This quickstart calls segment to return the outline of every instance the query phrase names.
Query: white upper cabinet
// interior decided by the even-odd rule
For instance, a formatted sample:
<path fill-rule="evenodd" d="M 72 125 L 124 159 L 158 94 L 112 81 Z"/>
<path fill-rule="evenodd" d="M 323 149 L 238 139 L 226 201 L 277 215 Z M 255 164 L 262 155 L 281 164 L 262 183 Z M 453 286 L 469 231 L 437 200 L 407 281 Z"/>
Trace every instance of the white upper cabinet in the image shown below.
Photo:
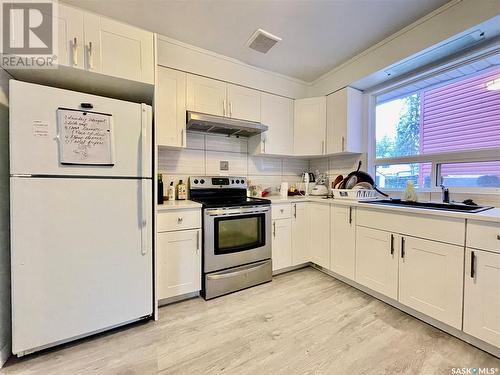
<path fill-rule="evenodd" d="M 252 153 L 257 154 L 282 155 L 293 155 L 293 123 L 294 101 L 291 99 L 267 93 L 261 93 L 261 122 L 268 127 L 267 131 L 259 135 L 253 137 L 249 139 L 249 147 Z"/>
<path fill-rule="evenodd" d="M 326 97 L 315 97 L 313 98 L 299 99 L 295 100 L 294 111 L 294 154 L 306 156 L 311 155 L 325 155 L 326 117 Z"/>
<path fill-rule="evenodd" d="M 60 4 L 58 14 L 58 63 L 65 66 L 92 71 L 106 75 L 150 84 L 154 84 L 154 53 L 153 48 L 154 40 L 153 33 L 75 8 Z"/>
<path fill-rule="evenodd" d="M 242 119 L 257 122 L 261 122 L 261 96 L 259 91 L 237 85 L 227 84 L 227 110 L 226 115 L 231 118 Z"/>
<path fill-rule="evenodd" d="M 355 276 L 355 248 L 356 234 L 355 217 L 356 209 L 351 206 L 332 205 L 331 210 L 331 243 L 330 270 L 348 278 L 354 280 Z"/>
<path fill-rule="evenodd" d="M 213 79 L 195 75 L 188 74 L 187 85 L 187 110 L 220 116 L 259 122 L 261 117 L 261 100 L 259 91 Z"/>
<path fill-rule="evenodd" d="M 59 65 L 74 67 L 84 69 L 84 16 L 83 12 L 77 9 L 60 4 L 58 6 L 58 19 L 55 21 L 58 26 L 58 57 L 57 61 Z"/>
<path fill-rule="evenodd" d="M 191 74 L 187 74 L 187 110 L 219 116 L 226 116 L 226 92 L 227 84 L 224 82 Z"/>
<path fill-rule="evenodd" d="M 364 227 L 357 226 L 356 231 L 356 271 L 355 278 L 356 282 L 394 299 L 398 299 L 398 257 L 399 251 L 398 249 L 399 237 L 392 233 Z"/>
<path fill-rule="evenodd" d="M 467 333 L 500 348 L 500 254 L 499 254 L 467 248 L 466 253 L 464 305 L 464 313 L 463 330 Z"/>
<path fill-rule="evenodd" d="M 362 137 L 362 93 L 355 89 L 347 87 L 327 96 L 327 102 L 326 153 L 330 154 L 346 152 L 358 153 L 363 152 Z"/>
<path fill-rule="evenodd" d="M 458 329 L 462 329 L 462 307 L 463 285 L 464 255 L 464 248 L 460 246 L 406 236 L 400 238 L 399 289 L 399 301 L 404 304 L 418 311 Z"/>
<path fill-rule="evenodd" d="M 166 68 L 159 66 L 157 72 L 157 80 L 155 102 L 155 117 L 157 140 L 158 146 L 179 147 L 185 147 L 186 143 L 186 84 L 187 74 L 183 72 Z"/>
<path fill-rule="evenodd" d="M 91 20 L 87 21 L 88 18 L 93 18 L 85 16 L 85 34 L 87 67 L 88 69 L 97 71 L 103 74 L 147 83 L 154 84 L 154 66 L 153 33 L 103 17 L 93 16 L 99 19 L 97 23 Z"/>
<path fill-rule="evenodd" d="M 311 261 L 324 268 L 328 269 L 330 264 L 330 205 L 327 203 L 313 202 L 309 203 L 311 230 L 310 236 L 311 240 L 310 248 L 312 253 Z"/>

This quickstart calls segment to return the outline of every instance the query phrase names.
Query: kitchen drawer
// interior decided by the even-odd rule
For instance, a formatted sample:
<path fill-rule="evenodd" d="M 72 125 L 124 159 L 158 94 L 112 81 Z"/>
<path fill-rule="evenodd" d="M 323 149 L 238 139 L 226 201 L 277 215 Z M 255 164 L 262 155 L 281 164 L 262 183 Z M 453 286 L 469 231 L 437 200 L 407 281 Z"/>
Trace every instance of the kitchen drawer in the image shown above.
<path fill-rule="evenodd" d="M 500 253 L 500 223 L 494 222 L 488 222 L 480 221 L 468 220 L 467 227 L 467 247 L 485 250 Z"/>
<path fill-rule="evenodd" d="M 400 213 L 387 210 L 371 209 L 358 207 L 357 211 L 356 224 L 365 227 L 422 238 L 463 246 L 465 243 L 465 220 L 462 219 L 405 212 Z"/>
<path fill-rule="evenodd" d="M 272 204 L 272 218 L 273 220 L 290 218 L 291 217 L 292 209 L 292 205 L 289 203 L 284 203 L 282 204 Z"/>
<path fill-rule="evenodd" d="M 201 228 L 201 209 L 192 209 L 190 210 L 166 210 L 158 213 L 157 218 L 157 232 L 174 231 L 179 230 Z"/>

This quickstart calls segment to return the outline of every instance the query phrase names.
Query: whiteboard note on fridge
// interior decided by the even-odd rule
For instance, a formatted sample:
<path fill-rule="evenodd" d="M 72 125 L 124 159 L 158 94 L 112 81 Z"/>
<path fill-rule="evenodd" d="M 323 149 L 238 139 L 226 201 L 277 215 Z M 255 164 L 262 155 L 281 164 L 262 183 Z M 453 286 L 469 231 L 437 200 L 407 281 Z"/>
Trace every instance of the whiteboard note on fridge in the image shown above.
<path fill-rule="evenodd" d="M 93 112 L 59 108 L 57 111 L 57 117 L 59 136 L 60 160 L 61 164 L 103 165 L 112 166 L 114 163 L 113 115 Z"/>

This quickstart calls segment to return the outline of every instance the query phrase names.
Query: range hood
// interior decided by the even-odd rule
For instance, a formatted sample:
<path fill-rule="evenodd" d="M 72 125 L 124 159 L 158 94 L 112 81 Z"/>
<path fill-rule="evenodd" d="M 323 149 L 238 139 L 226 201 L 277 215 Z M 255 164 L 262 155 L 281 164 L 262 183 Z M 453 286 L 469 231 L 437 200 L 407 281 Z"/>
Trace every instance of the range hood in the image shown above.
<path fill-rule="evenodd" d="M 258 122 L 249 121 L 212 115 L 197 112 L 187 111 L 187 131 L 199 132 L 215 134 L 224 134 L 229 136 L 233 135 L 237 136 L 248 137 L 256 135 L 268 130 L 268 126 L 262 124 Z"/>

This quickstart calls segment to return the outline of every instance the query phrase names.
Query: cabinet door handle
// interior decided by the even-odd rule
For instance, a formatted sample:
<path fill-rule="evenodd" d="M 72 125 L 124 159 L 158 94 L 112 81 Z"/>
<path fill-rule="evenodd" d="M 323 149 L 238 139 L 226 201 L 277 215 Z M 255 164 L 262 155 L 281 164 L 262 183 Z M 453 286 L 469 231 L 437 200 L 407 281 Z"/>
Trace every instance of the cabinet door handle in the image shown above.
<path fill-rule="evenodd" d="M 89 42 L 88 49 L 88 67 L 89 69 L 93 69 L 93 47 L 92 42 Z"/>
<path fill-rule="evenodd" d="M 273 237 L 276 237 L 276 223 L 274 220 L 273 225 Z"/>
<path fill-rule="evenodd" d="M 263 153 L 267 152 L 266 151 L 266 141 L 267 140 L 263 139 Z"/>
<path fill-rule="evenodd" d="M 181 145 L 183 148 L 184 144 L 184 129 L 181 129 Z"/>
<path fill-rule="evenodd" d="M 350 206 L 349 209 L 349 216 L 348 220 L 349 224 L 352 224 L 352 206 Z"/>
<path fill-rule="evenodd" d="M 500 234 L 497 234 L 497 240 L 499 240 L 500 242 Z"/>
<path fill-rule="evenodd" d="M 295 203 L 294 205 L 294 218 L 298 217 L 297 216 L 297 207 Z"/>
<path fill-rule="evenodd" d="M 223 103 L 223 116 L 226 116 L 226 101 L 224 98 Z"/>
<path fill-rule="evenodd" d="M 198 253 L 200 248 L 200 232 L 198 229 L 197 233 L 196 248 L 196 253 Z"/>
<path fill-rule="evenodd" d="M 229 117 L 232 117 L 232 101 L 229 101 Z"/>
<path fill-rule="evenodd" d="M 325 142 L 323 139 L 322 143 L 322 147 L 321 145 L 322 149 L 322 154 L 325 154 L 325 149 L 324 145 L 325 147 Z"/>
<path fill-rule="evenodd" d="M 74 38 L 72 42 L 72 62 L 75 67 L 78 63 L 77 45 L 78 45 L 76 36 Z"/>
<path fill-rule="evenodd" d="M 341 147 L 343 153 L 345 150 L 345 138 L 343 135 L 341 138 Z"/>
<path fill-rule="evenodd" d="M 401 239 L 401 258 L 404 259 L 405 255 L 405 239 L 403 236 Z"/>
<path fill-rule="evenodd" d="M 394 236 L 395 235 L 391 234 L 390 241 L 390 251 L 391 255 L 394 255 Z"/>
<path fill-rule="evenodd" d="M 471 257 L 470 261 L 471 265 L 470 272 L 470 277 L 473 278 L 475 277 L 475 259 L 476 261 L 475 252 L 473 251 L 471 251 Z"/>

